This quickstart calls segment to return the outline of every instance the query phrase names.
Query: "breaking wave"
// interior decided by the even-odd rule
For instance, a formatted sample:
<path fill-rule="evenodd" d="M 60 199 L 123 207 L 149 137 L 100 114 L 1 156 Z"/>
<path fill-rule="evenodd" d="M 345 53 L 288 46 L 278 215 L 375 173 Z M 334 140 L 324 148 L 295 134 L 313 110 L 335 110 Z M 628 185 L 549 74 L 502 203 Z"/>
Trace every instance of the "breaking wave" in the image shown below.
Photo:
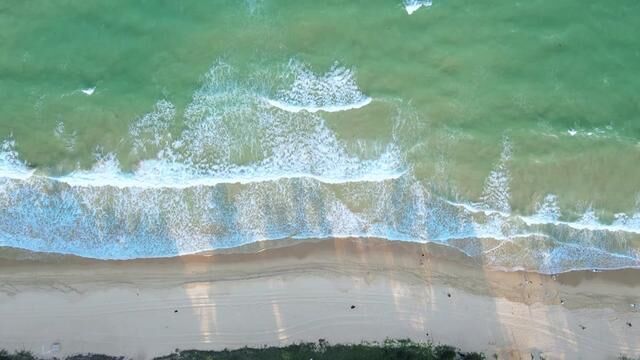
<path fill-rule="evenodd" d="M 565 221 L 556 195 L 547 194 L 531 215 L 514 214 L 511 208 L 510 164 L 514 146 L 507 137 L 503 140 L 501 154 L 485 181 L 479 201 L 451 201 L 434 192 L 429 185 L 417 180 L 404 158 L 404 149 L 393 140 L 385 145 L 372 141 L 342 141 L 322 117 L 322 112 L 371 100 L 357 88 L 352 71 L 335 65 L 324 75 L 317 75 L 294 60 L 286 65 L 283 75 L 258 73 L 243 77 L 231 66 L 220 61 L 213 65 L 183 111 L 167 99 L 160 99 L 147 114 L 133 120 L 129 127 L 130 155 L 138 160 L 132 171 L 125 171 L 114 153 L 101 154 L 91 169 L 78 169 L 62 176 L 52 176 L 43 169 L 32 169 L 19 155 L 12 137 L 0 144 L 0 245 L 39 251 L 65 253 L 101 259 L 123 259 L 173 256 L 242 245 L 256 241 L 289 238 L 368 237 L 419 242 L 436 242 L 452 246 L 492 266 L 510 270 L 524 269 L 550 273 L 579 269 L 640 267 L 640 254 L 634 244 L 640 240 L 640 213 L 618 214 L 611 224 L 600 223 L 595 210 L 589 208 L 578 221 Z M 60 124 L 53 133 L 60 139 L 76 139 Z M 408 131 L 403 119 L 398 119 L 393 131 Z M 286 109 L 264 99 L 274 99 L 298 108 Z"/>
<path fill-rule="evenodd" d="M 292 60 L 283 76 L 291 85 L 286 89 L 278 91 L 276 99 L 265 99 L 270 105 L 286 111 L 297 113 L 304 110 L 312 113 L 320 111 L 329 112 L 337 112 L 361 108 L 369 104 L 373 100 L 362 93 L 356 83 L 353 70 L 334 64 L 329 71 L 321 75 L 315 73 L 302 63 Z"/>
<path fill-rule="evenodd" d="M 493 266 L 509 269 L 524 269 L 550 273 L 579 269 L 634 267 L 640 266 L 640 255 L 631 244 L 640 239 L 640 230 L 632 223 L 583 227 L 579 223 L 567 223 L 545 218 L 543 214 L 526 217 L 474 209 L 449 202 L 434 194 L 409 175 L 373 182 L 326 183 L 310 178 L 286 178 L 270 181 L 181 188 L 98 187 L 74 186 L 40 177 L 32 177 L 26 180 L 0 179 L 0 232 L 3 245 L 39 251 L 66 253 L 101 259 L 123 259 L 174 256 L 214 249 L 234 247 L 256 241 L 289 238 L 368 237 L 419 242 L 439 242 L 456 248 Z M 637 220 L 640 214 L 628 216 Z"/>
<path fill-rule="evenodd" d="M 4 141 L 0 145 L 0 178 L 28 179 L 33 174 L 34 170 L 28 168 L 26 164 L 19 159 L 19 156 L 15 149 L 15 141 L 11 138 Z"/>
<path fill-rule="evenodd" d="M 184 130 L 177 136 L 172 136 L 170 130 L 177 117 L 176 107 L 167 100 L 158 100 L 152 111 L 133 121 L 129 128 L 132 155 L 142 157 L 133 172 L 122 171 L 117 157 L 112 154 L 100 155 L 93 168 L 76 170 L 65 176 L 54 177 L 36 174 L 19 161 L 13 141 L 4 143 L 0 159 L 2 177 L 23 179 L 32 176 L 44 176 L 48 179 L 76 186 L 92 187 L 185 188 L 197 186 L 211 186 L 224 183 L 246 183 L 295 178 L 308 178 L 327 183 L 374 181 L 397 178 L 407 171 L 398 145 L 372 146 L 359 152 L 366 153 L 364 157 L 350 152 L 328 127 L 320 115 L 308 112 L 300 113 L 284 111 L 265 102 L 257 84 L 243 82 L 234 68 L 222 62 L 216 62 L 204 77 L 202 86 L 194 93 L 192 100 L 184 112 Z M 361 96 L 349 72 L 335 65 L 328 74 L 318 77 L 297 62 L 291 61 L 287 67 L 288 71 L 296 75 L 292 89 L 283 92 L 299 99 L 331 107 Z M 64 133 L 63 124 L 58 126 L 56 133 Z M 280 81 L 268 87 L 285 86 Z"/>

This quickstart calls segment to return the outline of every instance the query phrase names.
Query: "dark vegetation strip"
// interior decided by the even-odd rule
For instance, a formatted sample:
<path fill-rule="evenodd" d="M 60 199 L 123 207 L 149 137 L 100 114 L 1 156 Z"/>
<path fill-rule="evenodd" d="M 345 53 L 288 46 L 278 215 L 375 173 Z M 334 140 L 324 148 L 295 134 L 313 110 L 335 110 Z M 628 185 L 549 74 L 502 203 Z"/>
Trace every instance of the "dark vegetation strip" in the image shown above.
<path fill-rule="evenodd" d="M 469 352 L 464 352 L 454 347 L 445 345 L 434 345 L 430 343 L 415 343 L 408 340 L 387 340 L 383 344 L 373 343 L 368 343 L 345 345 L 340 344 L 332 345 L 321 339 L 318 343 L 303 343 L 280 347 L 244 348 L 232 350 L 210 351 L 188 350 L 178 350 L 168 355 L 159 357 L 154 360 L 282 360 L 340 360 L 345 359 L 356 360 L 477 360 L 486 359 L 484 354 Z M 11 353 L 0 349 L 0 360 L 41 360 L 38 356 L 26 351 Z M 126 360 L 126 357 L 117 357 L 95 354 L 86 354 L 67 357 L 64 360 Z"/>
<path fill-rule="evenodd" d="M 318 343 L 303 343 L 280 347 L 244 348 L 232 350 L 211 351 L 185 350 L 176 349 L 174 353 L 156 358 L 153 360 L 348 360 L 467 360 L 481 360 L 486 359 L 484 354 L 473 352 L 464 352 L 454 347 L 446 345 L 435 345 L 431 343 L 415 343 L 408 340 L 388 340 L 381 344 L 377 343 L 345 344 L 330 345 L 322 339 Z M 27 351 L 21 351 L 10 353 L 4 350 L 0 350 L 0 360 L 39 360 L 43 359 Z M 125 357 L 110 356 L 97 354 L 80 354 L 64 358 L 64 360 L 130 360 Z M 622 355 L 619 360 L 635 360 Z M 494 354 L 491 359 L 499 359 Z"/>

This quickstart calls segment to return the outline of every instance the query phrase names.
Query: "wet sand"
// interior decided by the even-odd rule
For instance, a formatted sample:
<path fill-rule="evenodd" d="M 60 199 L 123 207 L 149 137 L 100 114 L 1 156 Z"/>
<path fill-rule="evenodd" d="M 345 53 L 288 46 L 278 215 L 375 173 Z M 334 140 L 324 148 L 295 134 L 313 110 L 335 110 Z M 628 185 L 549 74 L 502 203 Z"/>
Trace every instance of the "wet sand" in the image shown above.
<path fill-rule="evenodd" d="M 41 356 L 60 356 L 90 352 L 146 359 L 181 349 L 218 349 L 248 346 L 279 345 L 324 339 L 332 343 L 346 343 L 401 338 L 454 345 L 466 351 L 479 351 L 502 358 L 527 359 L 541 355 L 546 359 L 614 359 L 621 355 L 640 357 L 640 269 L 598 272 L 578 271 L 555 276 L 524 272 L 506 272 L 490 269 L 451 249 L 442 246 L 368 239 L 333 239 L 317 241 L 276 241 L 256 244 L 236 249 L 173 258 L 124 261 L 97 261 L 68 256 L 37 254 L 7 249 L 0 249 L 0 348 L 30 350 Z"/>

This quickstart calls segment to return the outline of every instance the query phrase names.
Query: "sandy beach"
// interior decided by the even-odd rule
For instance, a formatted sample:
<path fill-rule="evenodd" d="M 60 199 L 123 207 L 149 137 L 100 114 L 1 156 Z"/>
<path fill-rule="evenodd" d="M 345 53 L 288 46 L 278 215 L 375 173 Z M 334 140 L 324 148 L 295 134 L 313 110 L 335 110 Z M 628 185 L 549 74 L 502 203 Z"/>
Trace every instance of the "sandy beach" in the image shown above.
<path fill-rule="evenodd" d="M 5 248 L 0 254 L 0 348 L 11 350 L 28 349 L 40 356 L 49 357 L 90 352 L 146 359 L 181 349 L 218 349 L 248 346 L 279 345 L 324 339 L 332 343 L 346 343 L 401 338 L 454 345 L 466 351 L 478 351 L 508 359 L 529 359 L 542 356 L 546 359 L 604 359 L 640 355 L 640 271 L 574 272 L 552 276 L 533 273 L 491 270 L 450 249 L 441 246 L 367 239 L 341 239 L 302 242 L 286 241 L 259 243 L 237 249 L 175 258 L 126 261 L 97 261 L 68 256 L 33 254 Z"/>

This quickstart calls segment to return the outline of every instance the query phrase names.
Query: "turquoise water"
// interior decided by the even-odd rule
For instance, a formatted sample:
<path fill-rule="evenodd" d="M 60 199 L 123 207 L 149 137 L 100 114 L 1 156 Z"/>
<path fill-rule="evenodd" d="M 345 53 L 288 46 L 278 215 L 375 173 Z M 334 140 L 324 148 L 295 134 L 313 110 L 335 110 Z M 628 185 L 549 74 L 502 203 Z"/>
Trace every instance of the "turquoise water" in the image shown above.
<path fill-rule="evenodd" d="M 4 2 L 0 9 L 0 246 L 109 258 L 171 256 L 271 239 L 351 236 L 449 244 L 495 267 L 553 272 L 587 268 L 640 267 L 640 42 L 637 38 L 640 4 L 636 1 L 590 4 L 573 0 L 512 2 L 507 0 L 411 2 L 388 0 L 340 2 L 256 0 L 203 2 L 185 1 Z"/>

